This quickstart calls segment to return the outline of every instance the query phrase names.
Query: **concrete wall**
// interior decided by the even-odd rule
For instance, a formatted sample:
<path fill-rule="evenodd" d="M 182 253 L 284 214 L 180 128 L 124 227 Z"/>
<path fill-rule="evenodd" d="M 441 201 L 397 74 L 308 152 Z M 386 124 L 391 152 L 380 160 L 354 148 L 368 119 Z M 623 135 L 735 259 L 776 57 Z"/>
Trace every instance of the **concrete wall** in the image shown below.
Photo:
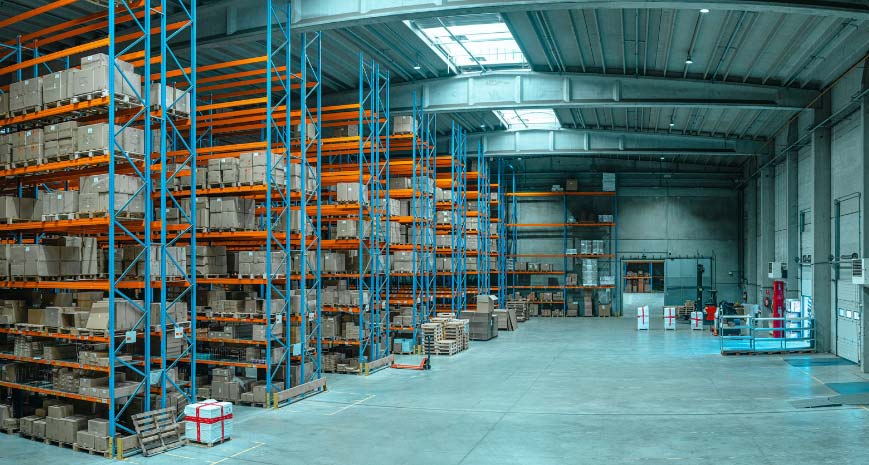
<path fill-rule="evenodd" d="M 694 299 L 696 283 L 696 265 L 698 258 L 706 267 L 706 286 L 714 284 L 719 292 L 719 299 L 738 300 L 739 214 L 738 191 L 732 189 L 710 188 L 619 188 L 617 199 L 617 259 L 638 258 L 644 255 L 650 258 L 681 257 L 667 262 L 665 277 L 666 296 L 632 294 L 624 303 L 624 308 L 633 308 L 644 303 L 659 309 L 667 298 L 666 304 L 682 303 L 685 298 Z M 563 223 L 564 208 L 560 200 L 526 201 L 519 202 L 518 221 L 522 223 Z M 518 254 L 545 253 L 560 253 L 563 247 L 563 240 L 560 235 L 544 237 L 551 228 L 522 228 L 521 232 L 528 237 L 519 240 L 517 250 Z M 568 202 L 568 211 L 578 217 L 586 210 L 611 211 L 612 199 L 597 199 L 592 207 L 584 200 L 573 199 Z M 554 263 L 561 270 L 562 259 L 529 258 L 523 259 Z M 601 259 L 600 274 L 607 273 L 607 264 Z M 537 284 L 544 282 L 547 277 L 534 277 L 532 283 Z M 591 238 L 594 233 L 580 233 L 576 237 Z M 628 317 L 635 317 L 633 310 L 624 312 Z M 615 274 L 620 275 L 620 266 L 616 266 Z"/>
<path fill-rule="evenodd" d="M 746 224 L 746 236 L 743 242 L 743 287 L 754 302 L 760 301 L 769 284 L 765 271 L 767 260 L 785 261 L 788 267 L 787 296 L 791 298 L 811 298 L 817 321 L 820 349 L 865 362 L 866 338 L 866 319 L 861 317 L 865 300 L 865 288 L 851 284 L 851 255 L 866 257 L 866 168 L 866 101 L 853 98 L 861 93 L 863 68 L 859 66 L 838 82 L 814 110 L 802 112 L 796 120 L 776 138 L 774 152 L 759 161 L 767 169 L 749 170 L 743 194 L 743 217 Z M 764 240 L 773 240 L 773 253 L 764 255 Z M 770 194 L 773 200 L 765 204 L 762 199 Z M 794 148 L 787 150 L 793 141 L 798 141 Z M 771 185 L 766 183 L 771 175 Z M 767 185 L 773 188 L 765 191 Z"/>
<path fill-rule="evenodd" d="M 686 188 L 670 189 L 638 189 L 619 190 L 618 245 L 619 259 L 647 257 L 652 258 L 673 258 L 665 262 L 665 305 L 675 305 L 696 297 L 696 266 L 699 261 L 705 267 L 704 282 L 708 289 L 714 288 L 718 289 L 718 299 L 733 301 L 739 298 L 738 274 L 739 268 L 739 212 L 738 191 L 730 189 L 690 189 Z"/>

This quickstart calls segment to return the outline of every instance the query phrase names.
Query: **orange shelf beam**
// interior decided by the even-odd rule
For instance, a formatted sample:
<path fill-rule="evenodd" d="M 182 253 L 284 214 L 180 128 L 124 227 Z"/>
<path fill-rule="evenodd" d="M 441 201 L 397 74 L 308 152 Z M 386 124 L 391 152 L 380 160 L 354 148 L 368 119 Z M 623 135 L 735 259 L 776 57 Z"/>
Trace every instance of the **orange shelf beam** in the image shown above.
<path fill-rule="evenodd" d="M 75 393 L 51 389 L 4 381 L 0 381 L 0 386 L 12 389 L 27 391 L 52 396 L 61 397 L 95 403 L 105 404 L 108 405 L 111 399 L 106 399 L 82 395 Z"/>

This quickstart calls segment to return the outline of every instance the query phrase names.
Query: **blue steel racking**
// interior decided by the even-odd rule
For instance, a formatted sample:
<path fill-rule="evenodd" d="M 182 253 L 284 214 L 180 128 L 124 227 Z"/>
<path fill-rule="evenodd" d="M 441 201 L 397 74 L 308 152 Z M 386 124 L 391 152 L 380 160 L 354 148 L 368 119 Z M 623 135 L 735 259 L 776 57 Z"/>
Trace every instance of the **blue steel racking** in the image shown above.
<path fill-rule="evenodd" d="M 497 162 L 497 249 L 497 282 L 498 302 L 502 305 L 506 305 L 507 291 L 507 229 L 506 202 L 504 181 L 504 163 L 500 158 Z"/>
<path fill-rule="evenodd" d="M 483 154 L 482 141 L 478 143 L 476 158 L 477 162 L 476 196 L 477 206 L 477 228 L 476 237 L 478 242 L 477 249 L 477 294 L 489 294 L 491 290 L 490 282 L 491 278 L 490 259 L 490 243 L 492 235 L 490 231 L 491 183 L 489 176 L 489 167 Z"/>
<path fill-rule="evenodd" d="M 264 88 L 236 91 L 208 96 L 209 104 L 200 107 L 208 138 L 200 137 L 204 158 L 238 157 L 245 151 L 263 151 L 265 155 L 265 181 L 260 185 L 203 189 L 202 195 L 225 196 L 239 195 L 256 197 L 260 228 L 256 231 L 201 232 L 196 235 L 205 242 L 227 246 L 237 250 L 264 249 L 266 272 L 260 277 L 199 278 L 199 282 L 206 286 L 258 286 L 264 298 L 264 318 L 196 318 L 205 322 L 267 324 L 268 328 L 264 341 L 211 338 L 200 338 L 203 343 L 226 345 L 257 345 L 265 348 L 264 363 L 197 358 L 197 364 L 254 368 L 265 372 L 266 406 L 281 406 L 321 390 L 325 387 L 320 361 L 320 295 L 321 198 L 319 191 L 320 182 L 322 73 L 321 68 L 321 32 L 301 34 L 299 53 L 300 72 L 293 75 L 290 5 L 288 1 L 268 0 L 263 5 L 268 22 L 265 44 L 265 55 L 209 65 L 206 71 L 211 72 L 258 63 L 264 63 L 263 68 L 209 76 L 207 82 L 231 81 L 223 84 L 213 84 L 200 90 L 223 90 L 264 83 Z M 253 137 L 256 142 L 213 145 L 208 143 L 226 136 Z M 298 193 L 292 187 L 291 171 L 298 165 L 301 178 Z M 292 110 L 292 95 L 298 89 L 300 110 Z M 301 121 L 298 140 L 292 138 L 292 125 Z M 293 233 L 293 212 L 298 212 L 298 233 Z M 299 341 L 293 342 L 293 323 L 299 326 Z M 299 273 L 291 273 L 293 255 L 299 264 Z M 298 376 L 293 384 L 293 361 L 298 361 Z M 273 262 L 272 251 L 280 252 L 281 263 Z M 280 168 L 285 172 L 283 180 L 277 179 L 274 172 Z M 293 290 L 298 293 L 298 308 L 294 308 Z M 240 81 L 238 77 L 250 77 L 258 74 L 264 77 Z M 252 95 L 257 97 L 234 100 L 238 97 Z M 283 390 L 275 384 L 282 379 Z"/>
<path fill-rule="evenodd" d="M 426 322 L 436 314 L 436 232 L 435 228 L 436 202 L 434 190 L 436 182 L 436 126 L 436 114 L 421 112 L 421 102 L 414 107 L 419 123 L 414 129 L 414 149 L 417 154 L 419 166 L 414 162 L 415 173 L 413 185 L 414 190 L 427 192 L 427 195 L 418 196 L 412 205 L 414 220 L 414 245 L 421 259 L 419 270 L 414 274 L 420 278 L 418 285 L 423 289 L 419 294 L 420 300 L 413 303 L 419 308 L 414 313 L 416 319 L 414 327 Z M 414 258 L 414 267 L 419 266 Z M 420 334 L 415 334 L 415 341 Z"/>
<path fill-rule="evenodd" d="M 410 160 L 400 160 L 399 150 L 393 149 L 390 154 L 393 175 L 407 174 L 405 162 L 410 161 L 411 188 L 407 194 L 402 190 L 392 190 L 393 198 L 410 198 L 410 218 L 399 218 L 403 224 L 410 224 L 410 245 L 392 245 L 390 249 L 398 251 L 409 249 L 412 254 L 412 269 L 410 273 L 410 290 L 408 294 L 402 284 L 406 275 L 398 272 L 390 272 L 390 279 L 395 290 L 391 295 L 391 304 L 404 306 L 409 304 L 412 308 L 412 323 L 410 327 L 389 326 L 393 336 L 410 333 L 415 345 L 421 342 L 420 325 L 428 321 L 434 315 L 435 301 L 434 297 L 436 264 L 435 249 L 436 245 L 434 219 L 435 209 L 434 187 L 436 142 L 435 134 L 436 120 L 435 114 L 424 112 L 418 95 L 414 92 L 412 114 L 412 136 Z"/>
<path fill-rule="evenodd" d="M 315 383 L 322 379 L 321 352 L 321 295 L 322 199 L 321 192 L 322 124 L 322 32 L 301 34 L 300 70 L 300 147 L 298 162 L 301 166 L 300 225 L 301 230 L 299 247 L 301 303 L 300 336 L 305 341 L 300 350 L 300 384 Z M 314 258 L 311 287 L 314 291 L 313 311 L 308 304 L 308 281 L 309 253 Z M 308 186 L 308 173 L 314 174 L 310 190 Z M 314 221 L 310 221 L 310 206 L 315 210 Z M 306 132 L 310 126 L 316 133 L 310 136 Z M 309 221 L 312 227 L 310 233 L 306 231 Z M 306 366 L 309 362 L 312 366 L 310 373 Z M 290 116 L 287 112 L 286 121 L 290 121 Z M 313 151 L 313 164 L 311 160 Z"/>
<path fill-rule="evenodd" d="M 467 209 L 467 133 L 453 120 L 452 125 L 450 150 L 451 198 L 451 222 L 450 229 L 451 251 L 450 259 L 451 274 L 448 278 L 451 285 L 451 293 L 450 304 L 453 315 L 458 316 L 461 312 L 466 310 L 467 296 L 467 233 L 466 227 Z"/>
<path fill-rule="evenodd" d="M 197 148 L 196 99 L 197 91 L 196 80 L 197 54 L 196 16 L 197 0 L 161 0 L 161 11 L 177 10 L 187 24 L 169 34 L 166 14 L 160 14 L 160 72 L 158 113 L 154 116 L 159 120 L 160 140 L 160 241 L 159 245 L 160 261 L 160 408 L 167 408 L 167 393 L 175 389 L 184 394 L 188 403 L 196 400 L 196 364 L 190 364 L 189 385 L 171 377 L 180 361 L 185 358 L 196 360 L 197 335 L 196 318 L 197 303 L 196 298 L 197 281 L 196 262 L 196 190 L 192 188 L 188 208 L 184 208 L 167 186 L 183 173 L 189 173 L 192 187 L 196 185 Z M 189 239 L 189 267 L 180 265 L 168 254 L 168 249 L 183 241 L 186 235 Z M 170 45 L 170 41 L 179 37 L 189 43 L 189 68 L 183 67 L 179 58 Z M 166 355 L 167 338 L 171 329 L 174 337 L 185 338 L 187 346 L 180 354 L 171 359 Z M 190 331 L 186 332 L 182 326 L 170 316 L 181 303 L 185 303 L 190 313 Z M 173 274 L 181 276 L 181 292 L 174 298 L 168 298 L 167 267 L 171 267 Z M 171 228 L 166 215 L 167 207 L 178 209 L 182 222 L 179 228 Z M 180 77 L 183 90 L 181 95 L 169 94 L 169 75 Z M 174 151 L 181 152 L 175 158 L 177 163 L 169 164 L 166 135 L 171 136 L 175 144 Z M 152 125 L 145 122 L 145 152 L 150 154 L 153 138 L 151 132 Z M 179 113 L 176 107 L 184 99 L 189 100 L 189 109 Z M 145 46 L 144 63 L 151 63 L 150 46 Z M 145 108 L 151 108 L 149 89 L 145 89 Z M 146 224 L 153 210 L 146 201 Z M 145 30 L 150 30 L 150 22 L 146 14 Z M 185 122 L 189 122 L 185 130 L 179 129 Z"/>
<path fill-rule="evenodd" d="M 40 242 L 46 234 L 76 234 L 97 235 L 110 251 L 106 279 L 67 281 L 6 281 L 3 287 L 15 289 L 98 290 L 108 293 L 109 307 L 107 329 L 104 335 L 87 335 L 30 331 L 6 328 L 3 333 L 78 342 L 107 343 L 107 367 L 88 366 L 64 361 L 28 361 L 50 365 L 104 372 L 108 379 L 108 398 L 92 397 L 24 383 L 2 382 L 4 388 L 56 396 L 104 405 L 108 416 L 108 432 L 113 438 L 109 453 L 114 454 L 117 448 L 114 436 L 133 431 L 120 421 L 133 401 L 140 398 L 144 411 L 152 409 L 151 394 L 157 394 L 160 404 L 164 406 L 167 393 L 176 389 L 191 398 L 195 386 L 177 383 L 168 374 L 177 362 L 166 357 L 165 340 L 175 322 L 167 318 L 167 310 L 180 300 L 167 301 L 166 289 L 170 286 L 185 287 L 196 279 L 184 268 L 182 280 L 167 280 L 165 248 L 172 241 L 167 237 L 165 217 L 161 215 L 159 248 L 154 249 L 154 198 L 160 198 L 161 207 L 169 197 L 164 184 L 168 174 L 165 142 L 156 153 L 150 137 L 157 121 L 162 131 L 184 118 L 171 114 L 175 103 L 166 100 L 166 81 L 169 65 L 163 60 L 159 74 L 151 74 L 153 43 L 158 34 L 152 25 L 156 14 L 160 16 L 159 36 L 161 56 L 171 56 L 178 67 L 179 60 L 165 42 L 181 34 L 189 34 L 195 57 L 196 0 L 162 0 L 157 8 L 149 2 L 119 0 L 105 11 L 62 23 L 15 39 L 14 46 L 4 42 L 3 47 L 12 50 L 0 63 L 15 56 L 15 63 L 0 68 L 0 74 L 14 73 L 15 79 L 23 79 L 23 70 L 33 65 L 34 77 L 38 76 L 40 63 L 50 72 L 49 62 L 61 60 L 68 70 L 70 56 L 107 49 L 109 75 L 117 74 L 132 88 L 133 98 L 122 98 L 115 88 L 115 79 L 107 79 L 107 94 L 85 101 L 69 103 L 25 113 L 0 121 L 4 129 L 44 126 L 58 120 L 75 119 L 82 110 L 113 124 L 105 153 L 82 160 L 69 160 L 3 170 L 5 176 L 17 176 L 19 197 L 25 185 L 42 186 L 48 193 L 54 186 L 65 191 L 73 187 L 79 174 L 108 174 L 107 215 L 103 218 L 27 222 L 15 228 L 18 244 L 26 233 L 35 235 L 27 241 Z M 143 183 L 133 197 L 143 197 L 144 217 L 138 217 L 132 210 L 132 200 L 121 202 L 114 194 L 117 174 L 133 175 Z M 79 26 L 91 31 L 105 31 L 105 37 L 67 49 L 41 55 L 35 44 L 49 45 L 74 34 Z M 145 137 L 145 150 L 140 154 L 129 151 L 119 139 L 122 132 L 131 127 L 142 127 Z M 119 303 L 128 305 L 140 314 L 133 327 L 122 334 L 117 330 L 115 309 Z M 137 384 L 133 395 L 115 396 L 118 369 L 132 372 Z M 119 244 L 134 244 L 136 251 L 132 264 L 122 270 L 115 266 L 114 255 Z M 119 69 L 118 60 L 124 60 L 144 69 L 142 92 Z M 5 24 L 24 21 L 66 4 L 52 4 L 6 20 Z M 185 15 L 180 21 L 168 25 L 162 13 L 171 5 L 180 5 Z M 150 98 L 150 87 L 159 80 L 161 97 L 156 114 Z M 151 337 L 159 338 L 160 357 L 156 367 L 152 358 Z M 118 37 L 115 32 L 118 24 L 132 23 L 132 32 Z M 160 322 L 151 320 L 151 303 L 160 304 Z M 196 74 L 184 75 L 191 91 L 195 91 Z M 160 270 L 151 269 L 152 255 L 159 252 Z M 195 333 L 186 333 L 182 329 L 179 336 L 195 342 Z M 133 270 L 141 263 L 143 271 L 139 278 L 131 277 Z M 33 50 L 33 59 L 23 60 L 24 49 Z M 160 171 L 160 183 L 156 185 L 153 178 Z M 187 353 L 195 352 L 195 344 L 189 344 Z M 194 125 L 188 136 L 195 142 Z M 34 41 L 32 49 L 25 46 L 24 41 Z M 181 297 L 192 296 L 194 292 L 182 292 Z M 156 378 L 159 388 L 151 386 Z M 161 297 L 154 298 L 158 288 Z M 140 292 L 141 302 L 134 297 Z"/>
<path fill-rule="evenodd" d="M 341 182 L 358 182 L 360 198 L 358 202 L 343 205 L 335 204 L 329 205 L 325 212 L 333 219 L 348 218 L 356 221 L 360 239 L 331 239 L 322 241 L 324 250 L 355 250 L 358 258 L 357 273 L 340 273 L 334 276 L 324 275 L 322 279 L 333 278 L 346 278 L 355 286 L 350 289 L 357 293 L 358 305 L 349 308 L 327 307 L 324 312 L 356 315 L 360 333 L 359 340 L 323 340 L 322 345 L 335 349 L 359 348 L 354 351 L 362 374 L 368 374 L 374 369 L 386 367 L 382 362 L 389 354 L 389 258 L 390 248 L 388 202 L 390 195 L 389 178 L 390 174 L 389 73 L 373 60 L 369 62 L 360 53 L 358 103 L 346 105 L 342 108 L 355 106 L 358 111 L 354 120 L 337 115 L 329 125 L 335 126 L 356 124 L 359 132 L 359 136 L 330 138 L 322 140 L 322 154 L 324 158 L 322 185 L 324 196 L 327 189 Z M 363 191 L 368 193 L 368 199 L 361 198 Z M 362 234 L 367 228 L 370 232 L 367 238 Z"/>

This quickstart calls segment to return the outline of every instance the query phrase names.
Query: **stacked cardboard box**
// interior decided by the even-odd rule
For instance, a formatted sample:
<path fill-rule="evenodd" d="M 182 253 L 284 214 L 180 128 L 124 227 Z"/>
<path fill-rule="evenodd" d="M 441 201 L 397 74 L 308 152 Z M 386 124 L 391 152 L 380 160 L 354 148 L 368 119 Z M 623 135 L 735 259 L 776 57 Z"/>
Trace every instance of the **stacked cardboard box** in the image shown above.
<path fill-rule="evenodd" d="M 267 158 L 265 152 L 244 152 L 236 160 L 237 182 L 243 185 L 262 185 L 267 183 Z M 285 161 L 274 155 L 271 161 L 272 166 L 271 173 L 272 181 L 272 185 L 283 186 L 287 183 Z M 299 186 L 292 186 L 294 180 L 290 179 L 291 185 L 291 189 L 298 189 L 301 184 L 299 179 Z"/>
<path fill-rule="evenodd" d="M 226 157 L 228 158 L 209 159 L 207 166 L 207 183 L 209 187 L 236 186 L 239 182 L 239 158 L 233 157 Z"/>
<path fill-rule="evenodd" d="M 9 93 L 0 93 L 0 117 L 5 118 L 9 113 Z"/>
<path fill-rule="evenodd" d="M 73 96 L 89 95 L 94 93 L 107 94 L 109 87 L 109 75 L 113 74 L 115 95 L 124 96 L 137 100 L 142 93 L 141 87 L 142 77 L 134 72 L 133 65 L 121 60 L 116 60 L 116 65 L 112 67 L 108 55 L 104 54 L 97 54 L 84 57 L 80 61 L 80 69 L 74 71 L 76 85 L 72 92 Z M 114 73 L 109 69 L 114 68 Z"/>
<path fill-rule="evenodd" d="M 99 452 L 107 452 L 109 445 L 109 421 L 97 418 L 88 419 L 87 429 L 78 431 L 76 437 L 76 443 L 79 448 Z"/>
<path fill-rule="evenodd" d="M 358 183 L 337 183 L 337 199 L 339 203 L 360 203 L 367 206 L 369 197 L 367 185 L 361 185 Z"/>
<path fill-rule="evenodd" d="M 13 278 L 24 277 L 57 277 L 60 273 L 60 250 L 57 246 L 35 245 L 19 245 L 18 244 L 10 246 L 10 274 Z"/>
<path fill-rule="evenodd" d="M 266 261 L 268 257 L 268 252 L 264 251 L 247 251 L 238 253 L 238 272 L 239 276 L 248 276 L 252 275 L 259 276 L 264 276 L 268 273 Z M 289 256 L 283 252 L 271 252 L 271 275 L 287 275 Z"/>
<path fill-rule="evenodd" d="M 69 121 L 47 126 L 44 129 L 44 146 L 43 151 L 44 157 L 48 160 L 53 160 L 63 156 L 70 155 L 78 150 L 77 139 L 78 122 L 74 121 Z"/>
<path fill-rule="evenodd" d="M 104 213 L 110 211 L 109 198 L 109 177 L 107 173 L 98 175 L 88 176 L 80 178 L 79 213 Z M 116 212 L 126 205 L 122 212 L 126 214 L 144 214 L 144 196 L 142 192 L 138 192 L 142 185 L 142 181 L 138 177 L 122 175 L 114 175 L 114 208 Z"/>
<path fill-rule="evenodd" d="M 33 111 L 41 109 L 43 101 L 42 88 L 42 78 L 39 77 L 11 83 L 9 89 L 9 109 L 11 113 L 16 114 L 25 111 Z"/>
<path fill-rule="evenodd" d="M 189 115 L 190 111 L 190 93 L 170 86 L 166 86 L 166 104 L 170 111 L 178 115 Z M 153 108 L 161 105 L 162 96 L 160 92 L 160 83 L 153 83 L 150 89 L 150 101 Z"/>
<path fill-rule="evenodd" d="M 49 221 L 68 218 L 59 218 L 60 215 L 67 215 L 79 212 L 79 191 L 67 191 L 59 190 L 47 194 L 42 197 L 42 221 Z"/>
<path fill-rule="evenodd" d="M 44 131 L 39 128 L 9 134 L 10 135 L 11 151 L 11 163 L 16 166 L 21 166 L 33 164 L 41 164 L 45 161 L 44 156 Z"/>
<path fill-rule="evenodd" d="M 369 238 L 371 234 L 371 229 L 369 221 L 353 219 L 346 220 L 338 220 L 337 223 L 336 239 L 350 239 Z M 361 225 L 361 235 L 360 232 L 360 223 Z"/>
<path fill-rule="evenodd" d="M 37 199 L 21 197 L 23 198 L 4 196 L 0 198 L 0 219 L 4 220 L 23 219 L 33 219 L 36 209 Z"/>
<path fill-rule="evenodd" d="M 198 276 L 215 275 L 221 276 L 228 274 L 227 251 L 225 246 L 196 246 L 196 271 Z"/>
<path fill-rule="evenodd" d="M 90 125 L 80 126 L 76 129 L 76 147 L 78 152 L 104 152 L 108 150 L 110 138 L 114 136 L 116 152 L 126 152 L 129 154 L 143 154 L 144 150 L 144 133 L 141 129 L 129 127 L 125 128 L 115 125 L 110 125 L 106 123 L 99 123 Z"/>
<path fill-rule="evenodd" d="M 395 252 L 390 263 L 393 272 L 402 273 L 412 273 L 414 270 L 414 252 L 406 252 Z M 418 270 L 421 267 L 417 267 Z"/>
<path fill-rule="evenodd" d="M 247 230 L 251 230 L 255 229 L 255 201 L 252 199 L 248 199 L 237 197 L 218 197 L 209 199 L 209 216 L 208 227 L 214 230 L 236 229 Z"/>
<path fill-rule="evenodd" d="M 132 329 L 142 315 L 138 308 L 131 303 L 121 299 L 116 299 L 115 306 L 114 322 L 116 331 L 123 331 Z M 109 299 L 103 299 L 92 304 L 88 317 L 86 325 L 86 329 L 103 330 L 108 330 L 109 310 Z M 140 300 L 135 303 L 140 307 L 144 304 Z"/>

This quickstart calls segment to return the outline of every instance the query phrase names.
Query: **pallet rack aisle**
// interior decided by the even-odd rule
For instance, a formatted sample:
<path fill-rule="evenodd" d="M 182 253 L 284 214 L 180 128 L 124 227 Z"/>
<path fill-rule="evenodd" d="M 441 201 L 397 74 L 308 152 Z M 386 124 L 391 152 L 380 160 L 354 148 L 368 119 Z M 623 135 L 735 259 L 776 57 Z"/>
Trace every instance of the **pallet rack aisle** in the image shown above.
<path fill-rule="evenodd" d="M 195 355 L 195 332 L 189 329 L 187 306 L 195 312 L 195 292 L 183 290 L 195 284 L 196 249 L 176 250 L 169 231 L 183 233 L 195 227 L 195 222 L 180 222 L 170 229 L 163 215 L 155 222 L 154 209 L 170 198 L 163 181 L 176 174 L 166 164 L 167 146 L 161 135 L 172 126 L 175 139 L 183 142 L 187 158 L 195 162 L 195 124 L 181 129 L 195 103 L 187 104 L 196 87 L 196 73 L 183 74 L 188 90 L 167 99 L 168 79 L 175 65 L 192 62 L 190 57 L 177 56 L 166 43 L 167 34 L 188 39 L 195 58 L 195 0 L 163 0 L 158 7 L 139 1 L 119 1 L 105 11 L 70 20 L 5 42 L 3 47 L 14 51 L 5 57 L 0 73 L 14 82 L 1 90 L 10 98 L 0 110 L 3 177 L 16 181 L 3 187 L 6 209 L 0 231 L 3 236 L 4 324 L 0 329 L 3 365 L 0 385 L 18 417 L 34 411 L 35 394 L 61 399 L 81 412 L 105 417 L 106 427 L 96 440 L 97 452 L 113 455 L 132 446 L 119 438 L 132 432 L 130 415 L 167 405 L 183 404 L 193 399 L 196 375 L 176 369 L 177 358 Z M 59 41 L 83 31 L 101 33 L 101 38 L 69 48 L 59 48 Z M 63 1 L 10 21 L 44 20 L 49 12 L 67 5 Z M 183 19 L 169 25 L 161 12 L 171 9 L 184 11 Z M 151 73 L 158 58 L 151 55 L 158 45 L 163 57 L 171 56 L 173 63 L 162 62 L 158 73 Z M 71 68 L 70 57 L 85 54 L 80 67 Z M 48 438 L 56 443 L 73 443 L 75 438 Z M 119 36 L 115 32 L 122 25 L 133 31 Z M 33 78 L 22 80 L 24 71 L 33 69 Z M 39 291 L 22 300 L 24 289 Z M 34 58 L 24 59 L 24 51 L 32 52 Z M 186 217 L 196 216 L 193 206 Z"/>
<path fill-rule="evenodd" d="M 391 345 L 396 353 L 416 352 L 422 342 L 421 325 L 434 316 L 435 266 L 435 163 L 436 143 L 435 132 L 436 122 L 435 115 L 422 112 L 420 103 L 414 94 L 414 104 L 409 127 L 405 123 L 403 128 L 394 127 L 393 148 L 390 154 L 391 198 L 403 203 L 398 221 L 405 232 L 407 241 L 392 240 L 390 247 L 393 253 L 389 278 L 390 284 Z M 404 130 L 411 130 L 412 143 L 409 154 L 400 143 L 399 133 Z M 405 122 L 407 117 L 396 117 Z"/>
<path fill-rule="evenodd" d="M 322 196 L 330 200 L 323 208 L 324 221 L 329 224 L 329 237 L 322 241 L 322 248 L 327 251 L 323 257 L 324 294 L 322 312 L 327 315 L 322 323 L 323 329 L 324 371 L 366 374 L 388 366 L 391 360 L 389 343 L 390 299 L 388 273 L 390 265 L 390 237 L 394 216 L 390 203 L 390 160 L 389 73 L 373 61 L 367 61 L 360 53 L 359 70 L 359 101 L 339 107 L 348 110 L 335 116 L 329 123 L 336 135 L 322 139 Z"/>
<path fill-rule="evenodd" d="M 510 295 L 534 296 L 529 303 L 538 305 L 542 316 L 579 316 L 578 294 L 582 295 L 584 311 L 583 316 L 595 316 L 590 307 L 597 292 L 614 289 L 615 261 L 615 191 L 516 191 L 515 172 L 512 179 L 513 191 L 505 194 L 511 199 L 509 228 L 511 237 L 508 272 L 511 276 Z M 520 222 L 519 199 L 535 202 L 558 202 L 562 213 L 562 223 L 530 223 Z M 573 199 L 591 199 L 593 208 L 601 208 L 593 199 L 612 199 L 611 213 L 595 214 L 594 218 L 575 218 L 571 211 L 574 207 L 567 202 Z M 560 249 L 545 251 L 522 252 L 521 240 L 531 238 L 550 240 L 562 240 Z M 552 261 L 560 261 L 561 269 L 555 267 Z M 530 262 L 526 263 L 530 259 L 539 259 L 544 263 Z M 524 283 L 520 283 L 520 277 L 525 277 Z M 577 261 L 583 266 L 577 269 Z M 540 278 L 547 278 L 547 282 L 542 282 Z M 604 273 L 601 280 L 597 275 Z"/>

